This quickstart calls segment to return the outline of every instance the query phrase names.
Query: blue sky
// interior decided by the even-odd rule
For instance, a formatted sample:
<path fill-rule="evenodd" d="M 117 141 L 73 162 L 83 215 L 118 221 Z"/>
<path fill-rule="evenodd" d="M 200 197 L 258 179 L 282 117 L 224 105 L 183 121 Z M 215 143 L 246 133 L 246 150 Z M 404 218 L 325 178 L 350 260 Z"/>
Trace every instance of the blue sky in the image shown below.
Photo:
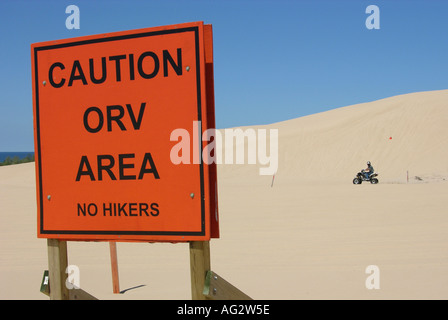
<path fill-rule="evenodd" d="M 112 1 L 41 1 L 1 0 L 0 5 L 0 37 L 1 41 L 0 60 L 0 151 L 33 151 L 33 128 L 30 43 L 109 32 L 197 21 L 213 25 L 214 38 L 216 123 L 219 128 L 273 123 L 344 106 L 411 92 L 448 89 L 448 0 L 303 0 L 268 0 Z M 65 25 L 66 7 L 72 3 L 80 8 L 80 30 L 68 30 Z M 380 30 L 370 30 L 365 27 L 367 5 L 378 5 L 380 12 Z"/>

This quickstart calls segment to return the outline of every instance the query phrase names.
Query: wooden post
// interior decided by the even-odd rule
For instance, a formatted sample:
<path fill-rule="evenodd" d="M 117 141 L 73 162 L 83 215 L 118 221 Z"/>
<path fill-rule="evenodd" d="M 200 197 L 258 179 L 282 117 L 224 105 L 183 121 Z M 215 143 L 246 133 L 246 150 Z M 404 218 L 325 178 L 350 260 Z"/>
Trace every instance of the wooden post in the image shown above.
<path fill-rule="evenodd" d="M 207 297 L 203 293 L 207 272 L 211 270 L 210 263 L 210 250 L 209 241 L 193 241 L 189 243 L 190 257 L 191 286 L 192 298 L 194 300 L 207 300 Z"/>
<path fill-rule="evenodd" d="M 110 240 L 109 245 L 110 243 L 110 247 L 111 267 L 112 275 L 113 293 L 117 294 L 120 293 L 119 278 L 118 268 L 117 255 L 117 251 L 116 242 Z"/>
<path fill-rule="evenodd" d="M 56 239 L 47 239 L 48 258 L 49 268 L 50 300 L 69 300 L 69 291 L 66 285 L 66 277 L 67 279 L 66 270 L 68 265 L 67 246 L 67 242 Z"/>

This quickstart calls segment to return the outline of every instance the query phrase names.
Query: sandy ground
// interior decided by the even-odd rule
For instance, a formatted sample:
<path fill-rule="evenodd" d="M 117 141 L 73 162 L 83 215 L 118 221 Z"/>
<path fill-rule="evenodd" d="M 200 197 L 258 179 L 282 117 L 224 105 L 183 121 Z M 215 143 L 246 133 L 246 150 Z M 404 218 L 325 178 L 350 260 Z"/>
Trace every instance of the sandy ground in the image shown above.
<path fill-rule="evenodd" d="M 211 240 L 211 264 L 214 271 L 255 299 L 448 299 L 448 148 L 447 109 L 448 94 L 446 90 L 399 96 L 261 127 L 279 129 L 279 167 L 272 187 L 272 176 L 258 176 L 258 165 L 220 165 L 219 170 L 219 201 L 221 238 Z M 69 264 L 79 266 L 81 288 L 100 299 L 191 299 L 188 244 L 118 243 L 120 288 L 126 292 L 113 295 L 108 242 L 68 242 Z M 0 167 L 0 299 L 49 299 L 39 291 L 44 269 L 48 269 L 46 240 L 36 238 L 36 204 L 34 163 Z M 369 159 L 380 174 L 380 182 L 377 186 L 366 183 L 356 186 L 351 182 L 356 172 L 364 166 Z M 365 268 L 375 264 L 380 270 L 380 289 L 367 289 L 365 283 L 368 275 Z"/>

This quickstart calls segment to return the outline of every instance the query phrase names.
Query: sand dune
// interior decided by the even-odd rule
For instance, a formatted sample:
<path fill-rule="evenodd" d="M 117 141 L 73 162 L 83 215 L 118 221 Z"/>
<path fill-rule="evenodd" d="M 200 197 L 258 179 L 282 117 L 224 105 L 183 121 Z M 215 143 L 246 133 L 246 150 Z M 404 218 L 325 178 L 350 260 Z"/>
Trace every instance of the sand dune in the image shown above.
<path fill-rule="evenodd" d="M 411 177 L 422 176 L 437 178 L 448 176 L 448 148 L 445 148 L 448 137 L 447 123 L 448 119 L 448 90 L 423 92 L 392 97 L 368 103 L 359 104 L 265 126 L 263 128 L 279 128 L 279 166 L 277 178 L 283 176 L 306 181 L 327 179 L 341 182 L 351 180 L 358 170 L 364 168 L 367 161 L 371 161 L 377 171 L 381 173 L 381 179 L 385 182 L 405 182 L 407 170 Z M 232 170 L 242 171 L 238 166 L 224 166 L 227 173 Z"/>
<path fill-rule="evenodd" d="M 255 299 L 448 299 L 448 214 L 448 152 L 447 148 L 448 90 L 402 95 L 260 127 L 279 129 L 279 168 L 272 188 L 272 176 L 258 176 L 258 165 L 220 165 L 218 172 L 221 239 L 211 240 L 212 269 Z M 190 299 L 189 257 L 187 244 L 118 243 L 118 254 L 121 290 L 130 289 L 123 294 L 113 295 L 112 290 L 108 244 L 103 242 L 69 242 L 69 263 L 79 266 L 82 288 L 100 299 Z M 0 279 L 2 283 L 0 299 L 48 299 L 38 291 L 42 275 L 47 266 L 46 240 L 36 239 L 36 204 L 34 163 L 0 167 Z M 368 159 L 380 173 L 380 184 L 355 186 L 351 182 L 356 171 L 363 167 Z M 377 265 L 380 271 L 380 289 L 366 289 L 365 282 L 368 276 L 365 272 L 368 265 Z M 410 173 L 410 183 L 406 183 L 406 170 Z"/>

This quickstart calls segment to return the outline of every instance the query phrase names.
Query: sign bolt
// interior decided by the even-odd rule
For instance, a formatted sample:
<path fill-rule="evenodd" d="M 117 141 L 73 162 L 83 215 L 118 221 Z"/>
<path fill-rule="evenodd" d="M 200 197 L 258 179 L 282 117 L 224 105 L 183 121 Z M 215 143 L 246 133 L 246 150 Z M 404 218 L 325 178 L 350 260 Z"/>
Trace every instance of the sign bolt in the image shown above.
<path fill-rule="evenodd" d="M 51 195 L 47 195 L 47 199 L 50 200 L 51 200 Z"/>
<path fill-rule="evenodd" d="M 42 82 L 43 86 L 47 85 L 46 84 L 46 81 L 45 80 Z"/>
<path fill-rule="evenodd" d="M 187 72 L 190 71 L 190 67 L 188 66 L 186 66 L 186 70 Z"/>
<path fill-rule="evenodd" d="M 193 200 L 194 197 L 194 193 L 190 193 L 190 196 Z"/>

